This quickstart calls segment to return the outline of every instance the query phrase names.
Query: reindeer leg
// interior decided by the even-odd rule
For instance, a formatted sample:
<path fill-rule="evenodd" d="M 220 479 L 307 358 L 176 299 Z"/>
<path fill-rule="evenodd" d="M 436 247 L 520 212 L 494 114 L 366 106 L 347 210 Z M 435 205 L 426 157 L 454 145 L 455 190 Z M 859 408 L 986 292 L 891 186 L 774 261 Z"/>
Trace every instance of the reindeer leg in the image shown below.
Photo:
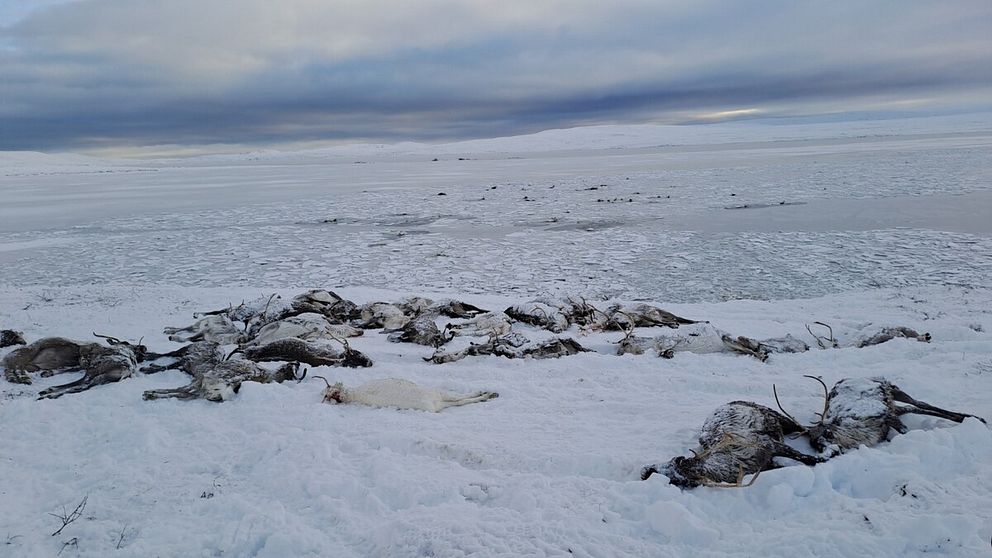
<path fill-rule="evenodd" d="M 147 352 L 143 361 L 153 361 L 159 359 L 168 357 L 173 358 L 180 358 L 186 355 L 189 351 L 190 345 L 186 345 L 173 351 L 165 353 L 161 353 Z"/>
<path fill-rule="evenodd" d="M 73 367 L 69 367 L 56 369 L 46 369 L 40 370 L 40 377 L 49 377 L 62 374 L 80 372 L 84 370 L 82 367 L 77 366 Z"/>
<path fill-rule="evenodd" d="M 139 371 L 145 374 L 152 374 L 168 370 L 174 369 L 178 369 L 176 364 L 175 363 L 168 365 L 163 365 L 149 364 L 144 366 L 139 369 Z"/>
<path fill-rule="evenodd" d="M 11 383 L 28 385 L 32 384 L 32 381 L 25 371 L 10 369 L 6 369 L 4 372 L 4 376 L 7 381 Z"/>
<path fill-rule="evenodd" d="M 908 432 L 908 429 L 904 423 L 900 420 L 899 415 L 902 414 L 898 408 L 895 414 L 890 417 L 886 420 L 886 424 L 892 429 L 901 434 L 904 434 Z"/>
<path fill-rule="evenodd" d="M 826 461 L 825 459 L 820 457 L 804 454 L 781 442 L 776 442 L 774 445 L 774 451 L 773 455 L 783 457 L 797 461 L 806 465 L 814 465 Z"/>
<path fill-rule="evenodd" d="M 461 406 L 486 401 L 498 397 L 498 393 L 494 392 L 476 392 L 476 393 L 464 396 L 452 395 L 445 396 L 442 400 L 444 408 L 456 406 Z"/>
<path fill-rule="evenodd" d="M 200 397 L 196 388 L 199 382 L 194 382 L 179 388 L 149 390 L 144 392 L 142 396 L 144 400 L 152 400 L 168 398 L 189 399 L 194 399 Z"/>
<path fill-rule="evenodd" d="M 980 417 L 973 415 L 955 412 L 946 410 L 915 399 L 910 396 L 897 387 L 893 386 L 892 392 L 893 400 L 913 406 L 908 408 L 902 408 L 898 409 L 899 414 L 912 413 L 930 415 L 960 423 L 966 418 L 975 418 L 984 423 L 987 422 Z"/>
<path fill-rule="evenodd" d="M 69 393 L 75 393 L 87 390 L 91 387 L 90 382 L 91 380 L 84 375 L 82 378 L 70 383 L 54 386 L 41 391 L 38 399 L 54 399 Z"/>

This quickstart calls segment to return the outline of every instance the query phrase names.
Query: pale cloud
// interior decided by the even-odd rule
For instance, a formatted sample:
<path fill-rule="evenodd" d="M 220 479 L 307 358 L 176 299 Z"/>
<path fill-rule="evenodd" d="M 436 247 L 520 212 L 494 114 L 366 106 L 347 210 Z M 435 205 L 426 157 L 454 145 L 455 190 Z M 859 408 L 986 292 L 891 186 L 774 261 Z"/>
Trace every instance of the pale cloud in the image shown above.
<path fill-rule="evenodd" d="M 0 42 L 0 130 L 0 149 L 102 146 L 107 144 L 262 143 L 339 139 L 428 139 L 493 135 L 584 123 L 676 119 L 688 114 L 727 114 L 719 118 L 754 116 L 733 110 L 793 110 L 831 103 L 855 109 L 903 100 L 963 98 L 992 87 L 992 5 L 985 0 L 936 3 L 912 0 L 874 3 L 772 1 L 757 3 L 723 1 L 451 0 L 281 0 L 79 0 L 38 4 L 33 8 L 0 10 Z"/>

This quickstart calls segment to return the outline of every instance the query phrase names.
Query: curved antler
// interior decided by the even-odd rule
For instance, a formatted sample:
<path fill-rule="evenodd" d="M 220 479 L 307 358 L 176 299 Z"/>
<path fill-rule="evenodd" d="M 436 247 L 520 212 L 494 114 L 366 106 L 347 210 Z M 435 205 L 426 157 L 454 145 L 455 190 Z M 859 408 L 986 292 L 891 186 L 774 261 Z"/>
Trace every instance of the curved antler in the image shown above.
<path fill-rule="evenodd" d="M 785 411 L 780 402 L 779 398 L 777 394 L 777 388 L 775 384 L 773 384 L 773 392 L 776 403 L 779 409 L 785 416 L 791 420 L 796 424 L 801 426 L 799 422 L 789 413 Z"/>
<path fill-rule="evenodd" d="M 822 424 L 825 418 L 829 403 L 829 390 L 824 382 L 818 377 L 810 375 L 804 375 L 804 377 L 812 379 L 820 383 L 823 388 L 824 392 L 824 407 L 822 413 L 815 413 L 820 416 L 820 424 Z"/>
<path fill-rule="evenodd" d="M 830 325 L 816 320 L 813 324 L 822 326 L 828 329 L 829 338 L 818 335 L 812 332 L 810 326 L 806 323 L 806 329 L 814 338 L 821 349 L 833 348 L 837 348 L 839 344 L 834 336 Z"/>
<path fill-rule="evenodd" d="M 117 338 L 106 335 L 96 334 L 94 331 L 93 334 L 96 337 L 105 339 L 112 345 L 116 345 L 121 343 L 121 341 Z"/>
<path fill-rule="evenodd" d="M 314 375 L 313 378 L 318 378 L 324 381 L 327 387 L 328 388 L 332 387 L 331 386 L 329 382 L 325 377 L 318 375 Z"/>

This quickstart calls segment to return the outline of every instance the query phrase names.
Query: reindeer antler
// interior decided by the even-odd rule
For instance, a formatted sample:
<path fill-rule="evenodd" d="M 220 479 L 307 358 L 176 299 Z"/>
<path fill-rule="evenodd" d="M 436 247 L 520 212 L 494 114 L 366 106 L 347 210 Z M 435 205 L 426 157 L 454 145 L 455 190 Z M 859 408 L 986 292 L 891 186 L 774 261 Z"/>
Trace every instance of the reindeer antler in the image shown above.
<path fill-rule="evenodd" d="M 314 375 L 313 378 L 318 378 L 324 381 L 327 387 L 328 388 L 332 387 L 331 386 L 329 382 L 325 377 L 318 375 Z"/>
<path fill-rule="evenodd" d="M 800 424 L 791 414 L 784 410 L 780 402 L 779 398 L 777 394 L 777 388 L 775 384 L 773 384 L 773 392 L 776 403 L 780 411 L 788 418 L 798 425 Z"/>
<path fill-rule="evenodd" d="M 829 390 L 824 382 L 818 377 L 810 375 L 804 375 L 804 377 L 812 379 L 820 383 L 823 388 L 824 392 L 824 407 L 822 413 L 816 413 L 820 418 L 820 424 L 822 424 L 825 418 L 829 403 Z"/>
<path fill-rule="evenodd" d="M 108 343 L 112 345 L 116 345 L 122 343 L 120 340 L 114 337 L 106 335 L 96 334 L 94 331 L 93 334 L 96 337 L 106 339 Z"/>
<path fill-rule="evenodd" d="M 839 345 L 833 334 L 831 325 L 822 322 L 816 321 L 812 323 L 828 328 L 829 338 L 817 335 L 813 332 L 808 324 L 806 324 L 806 329 L 814 338 L 821 349 L 833 348 L 837 348 Z M 829 342 L 829 347 L 827 346 Z"/>

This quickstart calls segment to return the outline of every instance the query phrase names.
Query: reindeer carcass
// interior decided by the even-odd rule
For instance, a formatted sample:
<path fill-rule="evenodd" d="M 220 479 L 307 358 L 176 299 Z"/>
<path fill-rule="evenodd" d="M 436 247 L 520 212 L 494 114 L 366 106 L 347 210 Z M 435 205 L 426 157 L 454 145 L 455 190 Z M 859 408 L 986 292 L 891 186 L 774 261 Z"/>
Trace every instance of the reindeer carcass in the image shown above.
<path fill-rule="evenodd" d="M 650 465 L 642 469 L 641 478 L 645 480 L 655 473 L 661 473 L 669 478 L 670 483 L 684 489 L 700 486 L 747 486 L 753 483 L 761 472 L 779 467 L 774 461 L 774 457 L 784 457 L 808 465 L 823 462 L 822 458 L 801 453 L 784 443 L 784 435 L 803 431 L 802 427 L 794 421 L 770 408 L 747 401 L 735 401 L 717 408 L 704 423 L 698 440 L 699 444 L 692 457 L 677 456 L 665 464 Z M 755 475 L 748 484 L 743 484 L 746 475 Z"/>

